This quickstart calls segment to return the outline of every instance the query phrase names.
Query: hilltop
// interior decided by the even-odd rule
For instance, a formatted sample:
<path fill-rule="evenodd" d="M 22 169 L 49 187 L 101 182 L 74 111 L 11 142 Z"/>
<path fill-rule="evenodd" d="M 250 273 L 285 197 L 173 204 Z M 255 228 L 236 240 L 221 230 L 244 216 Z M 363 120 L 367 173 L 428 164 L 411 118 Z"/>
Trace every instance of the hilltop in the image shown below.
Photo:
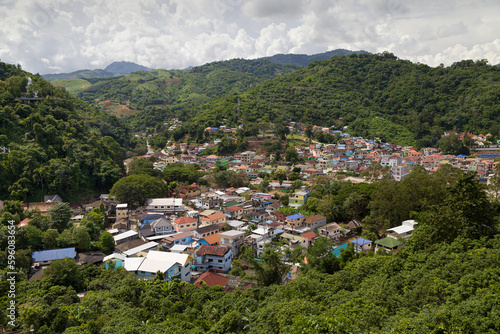
<path fill-rule="evenodd" d="M 326 52 L 312 55 L 300 54 L 278 54 L 273 56 L 260 58 L 276 63 L 286 65 L 295 65 L 299 66 L 304 67 L 308 66 L 310 62 L 321 60 L 327 60 L 335 56 L 346 56 L 352 54 L 357 54 L 355 55 L 364 54 L 371 54 L 368 52 L 363 50 L 357 51 L 353 51 L 342 49 L 337 49 Z"/>
<path fill-rule="evenodd" d="M 222 119 L 228 119 L 228 127 L 240 123 L 299 121 L 308 124 L 328 126 L 349 126 L 349 133 L 367 138 L 379 137 L 383 140 L 420 147 L 431 146 L 439 139 L 444 130 L 455 130 L 499 136 L 500 108 L 497 103 L 500 84 L 500 69 L 483 61 L 464 60 L 447 67 L 431 67 L 400 59 L 389 53 L 374 55 L 366 54 L 334 57 L 329 60 L 312 62 L 306 67 L 266 82 L 239 95 L 221 97 L 188 112 L 190 121 L 205 126 L 218 126 Z M 237 101 L 239 97 L 241 118 L 237 118 Z"/>
<path fill-rule="evenodd" d="M 2 199 L 39 200 L 46 194 L 58 194 L 69 200 L 81 198 L 94 193 L 106 190 L 121 177 L 122 161 L 125 156 L 125 150 L 133 146 L 128 128 L 119 123 L 117 118 L 107 113 L 103 113 L 71 95 L 63 89 L 54 86 L 42 78 L 5 63 L 0 63 L 0 92 L 0 145 L 4 153 L 0 155 L 0 193 L 5 195 Z"/>

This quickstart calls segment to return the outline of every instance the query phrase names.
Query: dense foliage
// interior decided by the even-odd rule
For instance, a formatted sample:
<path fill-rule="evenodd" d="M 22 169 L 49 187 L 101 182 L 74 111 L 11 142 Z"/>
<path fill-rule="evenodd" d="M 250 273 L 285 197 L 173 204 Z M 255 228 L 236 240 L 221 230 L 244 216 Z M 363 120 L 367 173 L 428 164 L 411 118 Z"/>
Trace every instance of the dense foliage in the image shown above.
<path fill-rule="evenodd" d="M 498 309 L 500 286 L 500 239 L 498 233 L 498 201 L 487 197 L 484 187 L 475 181 L 472 174 L 462 174 L 445 169 L 431 176 L 418 169 L 401 182 L 392 184 L 392 196 L 383 196 L 387 188 L 385 180 L 377 184 L 346 184 L 318 182 L 315 186 L 316 196 L 331 196 L 336 203 L 344 203 L 355 194 L 365 201 L 365 210 L 360 215 L 382 214 L 375 206 L 393 208 L 392 214 L 404 219 L 411 209 L 418 215 L 419 228 L 398 253 L 355 253 L 350 246 L 337 258 L 331 253 L 333 243 L 321 237 L 305 254 L 300 247 L 286 253 L 279 240 L 265 250 L 260 260 L 256 260 L 248 249 L 242 252 L 244 260 L 237 260 L 232 273 L 254 282 L 252 288 L 227 292 L 219 287 L 200 287 L 176 280 L 167 282 L 161 281 L 161 275 L 150 281 L 140 281 L 122 268 L 112 269 L 90 265 L 79 267 L 70 259 L 53 261 L 41 280 L 28 281 L 20 273 L 16 287 L 16 327 L 25 330 L 33 329 L 37 333 L 347 333 L 442 333 L 446 332 L 481 333 L 496 333 L 500 331 L 500 316 Z M 16 259 L 24 274 L 29 264 L 31 250 L 75 245 L 79 251 L 98 248 L 108 252 L 112 246 L 112 238 L 107 232 L 101 233 L 103 216 L 98 208 L 78 228 L 68 225 L 67 209 L 62 204 L 47 217 L 35 216 L 29 226 L 16 230 L 18 245 Z M 5 218 L 24 214 L 20 202 L 7 202 L 0 216 L 0 221 L 6 225 Z M 299 277 L 283 285 L 282 281 L 292 265 L 283 261 L 284 255 L 292 264 L 302 259 L 308 258 L 299 271 Z M 0 308 L 7 310 L 7 269 L 0 270 Z M 4 251 L 7 246 L 7 226 L 2 226 L 0 245 Z M 4 310 L 0 317 L 1 325 L 9 326 L 8 319 Z M 7 252 L 3 252 L 0 263 L 5 269 Z M 246 266 L 252 267 L 254 275 L 242 273 Z M 86 290 L 87 295 L 80 300 L 75 293 Z M 132 176 L 155 178 L 148 175 L 136 174 Z M 59 233 L 59 227 L 67 227 Z"/>
<path fill-rule="evenodd" d="M 187 113 L 194 115 L 193 122 L 217 126 L 225 118 L 230 124 L 263 122 L 300 121 L 304 123 L 332 126 L 347 125 L 349 133 L 367 138 L 379 137 L 382 141 L 391 141 L 403 144 L 414 144 L 421 147 L 433 145 L 439 140 L 443 130 L 458 130 L 475 133 L 491 133 L 495 138 L 500 136 L 499 120 L 500 108 L 497 102 L 500 83 L 500 69 L 483 61 L 464 60 L 449 67 L 439 66 L 435 68 L 398 59 L 392 54 L 385 53 L 376 55 L 366 54 L 334 57 L 330 60 L 312 62 L 305 68 L 266 82 L 238 96 L 229 96 L 214 100 Z M 240 119 L 236 114 L 238 97 L 240 98 Z"/>
<path fill-rule="evenodd" d="M 78 96 L 87 101 L 91 102 L 107 100 L 130 105 L 130 107 L 139 110 L 147 110 L 131 118 L 130 122 L 136 129 L 142 129 L 148 126 L 155 126 L 175 117 L 183 117 L 182 109 L 198 105 L 220 96 L 240 93 L 267 80 L 297 70 L 297 66 L 276 64 L 263 60 L 252 60 L 235 59 L 228 61 L 216 62 L 193 68 L 189 70 L 168 70 L 160 69 L 147 72 L 139 71 L 123 77 L 98 81 L 88 88 L 80 92 Z"/>
<path fill-rule="evenodd" d="M 116 117 L 98 111 L 85 102 L 77 99 L 58 87 L 54 86 L 38 76 L 34 76 L 11 65 L 0 63 L 0 193 L 3 199 L 21 199 L 25 201 L 41 201 L 45 194 L 59 194 L 65 200 L 75 200 L 100 191 L 106 191 L 121 177 L 122 161 L 125 157 L 125 149 L 133 145 L 128 129 L 120 123 Z M 19 97 L 24 94 L 29 97 L 35 97 L 35 91 L 40 100 L 25 104 Z M 33 81 L 28 86 L 28 77 Z"/>

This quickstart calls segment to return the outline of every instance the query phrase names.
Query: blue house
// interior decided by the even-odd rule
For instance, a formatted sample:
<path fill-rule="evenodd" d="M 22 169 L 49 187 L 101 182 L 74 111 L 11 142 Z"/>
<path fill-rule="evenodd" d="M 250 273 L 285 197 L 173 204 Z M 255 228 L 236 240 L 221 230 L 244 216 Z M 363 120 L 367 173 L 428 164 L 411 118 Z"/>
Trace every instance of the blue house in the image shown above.
<path fill-rule="evenodd" d="M 140 228 L 142 229 L 146 223 L 150 223 L 160 218 L 164 217 L 164 215 L 162 214 L 149 214 L 139 219 L 140 224 Z"/>
<path fill-rule="evenodd" d="M 212 271 L 220 273 L 229 271 L 231 267 L 232 261 L 232 251 L 230 248 L 223 246 L 216 246 L 202 245 L 196 253 L 196 260 L 195 264 L 199 271 Z"/>

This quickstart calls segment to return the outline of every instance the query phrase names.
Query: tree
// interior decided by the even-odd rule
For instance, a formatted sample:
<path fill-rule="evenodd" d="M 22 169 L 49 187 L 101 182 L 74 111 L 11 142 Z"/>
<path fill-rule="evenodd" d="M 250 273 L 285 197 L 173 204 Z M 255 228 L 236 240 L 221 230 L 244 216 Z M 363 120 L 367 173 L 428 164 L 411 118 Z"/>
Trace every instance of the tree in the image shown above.
<path fill-rule="evenodd" d="M 115 245 L 113 236 L 108 232 L 104 231 L 105 232 L 102 232 L 99 238 L 99 247 L 104 254 L 109 254 L 113 252 Z"/>
<path fill-rule="evenodd" d="M 115 183 L 110 191 L 110 195 L 114 195 L 118 201 L 128 204 L 132 209 L 144 204 L 146 198 L 156 198 L 165 196 L 167 192 L 167 186 L 160 180 L 152 176 L 144 174 L 140 174 L 136 175 L 131 175 L 124 178 Z"/>
<path fill-rule="evenodd" d="M 56 248 L 57 244 L 57 240 L 59 236 L 58 230 L 54 229 L 49 229 L 44 232 L 44 233 L 42 241 L 45 247 L 45 249 L 51 249 Z"/>
<path fill-rule="evenodd" d="M 294 163 L 298 161 L 298 153 L 295 149 L 294 147 L 288 147 L 285 151 L 285 160 L 289 162 Z"/>
<path fill-rule="evenodd" d="M 74 242 L 76 245 L 77 250 L 81 252 L 89 251 L 91 239 L 89 234 L 84 226 L 80 226 L 76 228 L 75 228 L 73 232 L 73 238 Z"/>
<path fill-rule="evenodd" d="M 81 274 L 79 271 L 78 266 L 74 260 L 69 258 L 53 260 L 50 265 L 44 272 L 44 277 L 47 277 L 52 283 L 54 285 L 72 286 L 76 291 L 80 290 L 82 286 L 82 279 Z"/>
<path fill-rule="evenodd" d="M 60 233 L 68 227 L 68 224 L 72 215 L 72 211 L 68 203 L 58 203 L 49 209 L 49 215 L 51 222 L 51 227 L 56 229 Z"/>
<path fill-rule="evenodd" d="M 442 138 L 438 141 L 436 145 L 442 153 L 456 155 L 464 154 L 465 155 L 469 155 L 469 149 L 458 135 L 451 133 L 451 134 Z"/>
<path fill-rule="evenodd" d="M 256 260 L 253 255 L 253 251 L 249 248 L 244 254 L 246 261 L 251 264 L 256 274 L 257 283 L 261 286 L 268 286 L 274 284 L 282 284 L 286 274 L 290 271 L 290 266 L 282 260 L 284 256 L 283 250 L 267 247 L 262 254 L 260 258 L 263 261 Z"/>

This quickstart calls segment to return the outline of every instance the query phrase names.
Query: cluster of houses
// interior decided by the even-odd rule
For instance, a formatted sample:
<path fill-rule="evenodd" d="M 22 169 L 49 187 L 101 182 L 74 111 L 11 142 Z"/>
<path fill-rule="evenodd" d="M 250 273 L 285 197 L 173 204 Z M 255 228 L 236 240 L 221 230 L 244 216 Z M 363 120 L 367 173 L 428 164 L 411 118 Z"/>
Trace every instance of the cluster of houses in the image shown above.
<path fill-rule="evenodd" d="M 348 134 L 339 130 L 332 130 L 328 128 L 315 126 L 312 130 L 330 133 L 339 136 L 339 141 L 335 144 L 326 144 L 314 143 L 304 146 L 296 145 L 295 149 L 303 162 L 292 166 L 286 163 L 276 164 L 271 164 L 272 156 L 261 155 L 254 151 L 247 151 L 226 156 L 209 155 L 205 156 L 200 153 L 217 145 L 220 139 L 208 142 L 201 145 L 182 143 L 176 143 L 159 152 L 153 152 L 143 157 L 155 157 L 159 159 L 155 164 L 156 168 L 163 170 L 167 165 L 177 162 L 186 164 L 197 163 L 203 171 L 209 172 L 218 166 L 222 166 L 240 173 L 246 174 L 251 181 L 252 185 L 260 186 L 263 180 L 258 174 L 265 173 L 269 174 L 278 170 L 283 170 L 289 175 L 295 167 L 300 167 L 299 178 L 305 180 L 320 175 L 335 175 L 339 172 L 346 172 L 351 171 L 359 174 L 370 170 L 370 166 L 377 164 L 383 167 L 388 167 L 392 178 L 399 181 L 408 175 L 414 167 L 421 166 L 430 172 L 436 171 L 440 166 L 449 165 L 467 172 L 475 171 L 478 179 L 485 181 L 495 168 L 494 160 L 498 155 L 481 155 L 472 159 L 462 155 L 457 156 L 442 154 L 435 148 L 428 148 L 418 151 L 412 147 L 380 142 L 359 137 L 352 137 Z M 457 134 L 462 137 L 467 136 L 478 147 L 485 146 L 488 135 Z M 293 181 L 284 181 L 272 180 L 269 186 L 273 189 L 292 187 Z M 296 133 L 304 133 L 305 124 L 290 122 L 290 130 Z M 220 128 L 210 128 L 210 131 L 220 131 Z M 174 156 L 174 151 L 182 153 Z M 447 131 L 443 136 L 450 135 Z"/>

